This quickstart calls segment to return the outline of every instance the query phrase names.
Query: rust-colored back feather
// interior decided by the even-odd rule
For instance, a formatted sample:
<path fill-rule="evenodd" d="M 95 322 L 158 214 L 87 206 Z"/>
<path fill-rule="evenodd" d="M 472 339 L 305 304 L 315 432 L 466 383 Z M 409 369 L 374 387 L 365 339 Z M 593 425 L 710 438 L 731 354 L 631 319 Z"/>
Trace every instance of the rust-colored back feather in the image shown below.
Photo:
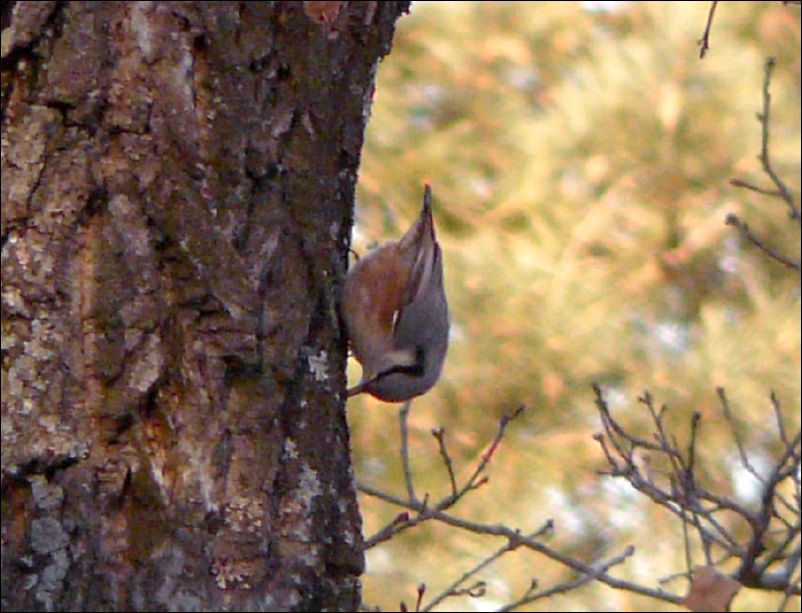
<path fill-rule="evenodd" d="M 398 244 L 394 242 L 377 248 L 358 262 L 347 278 L 343 304 L 343 314 L 351 334 L 351 342 L 354 355 L 363 364 L 393 350 L 392 337 L 393 320 L 403 295 L 409 273 L 409 269 L 403 259 L 398 257 Z"/>

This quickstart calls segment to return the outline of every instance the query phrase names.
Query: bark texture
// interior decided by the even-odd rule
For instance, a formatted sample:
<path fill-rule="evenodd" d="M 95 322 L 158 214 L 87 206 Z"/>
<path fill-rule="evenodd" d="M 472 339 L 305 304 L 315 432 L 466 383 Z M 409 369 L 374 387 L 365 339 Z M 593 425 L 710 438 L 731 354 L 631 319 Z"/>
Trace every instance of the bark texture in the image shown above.
<path fill-rule="evenodd" d="M 5 610 L 356 610 L 363 562 L 361 528 L 354 487 L 344 406 L 346 342 L 338 323 L 337 301 L 347 261 L 357 169 L 378 59 L 389 51 L 396 18 L 408 7 L 406 2 L 7 2 L 2 9 L 2 601 Z"/>

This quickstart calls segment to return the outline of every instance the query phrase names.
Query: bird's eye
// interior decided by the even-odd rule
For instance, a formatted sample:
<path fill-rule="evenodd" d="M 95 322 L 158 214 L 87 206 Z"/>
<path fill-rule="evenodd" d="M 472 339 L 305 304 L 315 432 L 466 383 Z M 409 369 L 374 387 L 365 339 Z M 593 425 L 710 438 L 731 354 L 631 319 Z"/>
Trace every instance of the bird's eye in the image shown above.
<path fill-rule="evenodd" d="M 415 362 L 414 367 L 420 370 L 418 376 L 422 376 L 423 374 L 425 362 L 425 351 L 421 345 L 416 346 L 415 358 Z"/>

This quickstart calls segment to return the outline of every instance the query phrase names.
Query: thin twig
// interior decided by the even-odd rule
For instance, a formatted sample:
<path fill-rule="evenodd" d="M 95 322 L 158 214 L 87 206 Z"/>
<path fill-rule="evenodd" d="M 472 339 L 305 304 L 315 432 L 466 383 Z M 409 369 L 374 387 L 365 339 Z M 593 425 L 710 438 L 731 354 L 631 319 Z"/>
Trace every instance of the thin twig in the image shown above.
<path fill-rule="evenodd" d="M 766 254 L 769 258 L 774 260 L 781 264 L 798 272 L 802 271 L 802 265 L 798 262 L 778 252 L 753 234 L 747 223 L 741 221 L 736 215 L 731 213 L 725 219 L 725 223 L 737 228 L 742 238 L 748 241 L 757 247 Z"/>
<path fill-rule="evenodd" d="M 781 440 L 787 447 L 788 443 L 788 440 L 780 403 L 774 390 L 772 390 L 770 394 L 770 399 L 775 413 L 775 417 L 777 424 L 778 432 Z"/>
<path fill-rule="evenodd" d="M 698 532 L 702 545 L 706 563 L 708 565 L 712 565 L 712 552 L 711 541 L 707 537 L 707 531 L 703 529 L 699 517 L 699 512 L 700 508 L 697 498 L 697 489 L 694 470 L 696 458 L 696 440 L 701 420 L 701 413 L 697 411 L 693 413 L 691 424 L 691 438 L 688 450 L 688 461 L 683 476 L 682 474 L 684 494 L 688 499 L 689 507 L 692 514 L 692 521 Z"/>
<path fill-rule="evenodd" d="M 751 464 L 746 453 L 744 444 L 739 434 L 738 426 L 729 406 L 729 402 L 723 388 L 720 387 L 716 389 L 722 404 L 723 411 L 732 431 L 741 460 L 743 466 L 758 482 L 765 485 L 768 479 L 759 473 Z M 776 493 L 773 498 L 788 508 L 794 511 L 789 502 L 780 494 Z M 751 514 L 751 523 L 754 524 L 756 515 Z M 791 445 L 786 442 L 786 454 Z M 787 454 L 782 457 L 786 458 Z"/>
<path fill-rule="evenodd" d="M 420 583 L 417 589 L 417 596 L 415 608 L 415 612 L 421 611 L 421 606 L 422 600 L 426 590 L 426 583 Z"/>
<path fill-rule="evenodd" d="M 537 582 L 533 580 L 527 592 L 520 598 L 498 609 L 497 612 L 503 612 L 512 611 L 523 605 L 528 604 L 536 600 L 547 598 L 576 589 L 598 578 L 598 573 L 604 573 L 612 567 L 622 563 L 634 553 L 634 547 L 629 546 L 619 555 L 605 562 L 596 565 L 596 573 L 583 575 L 574 580 L 559 584 L 537 592 Z"/>
<path fill-rule="evenodd" d="M 681 514 L 680 519 L 682 527 L 684 547 L 686 568 L 686 573 L 689 578 L 691 577 L 693 569 L 691 546 L 688 531 L 688 520 L 686 516 L 686 512 L 684 508 L 680 507 Z"/>
<path fill-rule="evenodd" d="M 449 597 L 457 595 L 459 587 L 505 554 L 513 550 L 520 545 L 517 541 L 509 540 L 507 543 L 473 567 L 467 571 L 428 603 L 422 610 L 424 612 L 432 611 L 435 606 Z M 553 531 L 554 525 L 553 521 L 549 519 L 537 530 L 529 534 L 524 538 L 534 539 Z"/>
<path fill-rule="evenodd" d="M 497 433 L 486 452 L 482 455 L 481 460 L 474 472 L 468 480 L 468 485 L 473 484 L 482 473 L 493 457 L 504 435 L 509 424 L 523 413 L 525 406 L 521 405 L 511 414 L 504 414 L 499 421 L 499 425 Z"/>
<path fill-rule="evenodd" d="M 772 190 L 755 185 L 744 180 L 736 178 L 732 178 L 729 182 L 733 187 L 738 187 L 750 190 L 763 195 L 782 198 L 783 194 L 777 190 Z"/>
<path fill-rule="evenodd" d="M 678 572 L 658 579 L 658 583 L 661 585 L 665 585 L 677 579 L 683 578 L 691 582 L 693 573 L 693 568 L 690 571 L 686 570 L 687 571 Z M 717 567 L 726 562 L 734 557 L 732 553 L 726 552 L 720 557 L 712 561 L 710 565 Z"/>
<path fill-rule="evenodd" d="M 447 470 L 450 482 L 452 496 L 456 496 L 457 492 L 457 487 L 455 475 L 451 458 L 447 450 L 444 439 L 445 431 L 443 427 L 432 429 L 431 434 L 438 440 L 439 451 Z"/>
<path fill-rule="evenodd" d="M 413 479 L 410 466 L 409 457 L 408 430 L 408 417 L 412 401 L 408 400 L 402 404 L 399 410 L 400 440 L 400 454 L 408 498 L 412 502 L 418 501 L 414 488 Z"/>
<path fill-rule="evenodd" d="M 724 387 L 717 387 L 717 394 L 719 397 L 723 413 L 729 425 L 743 466 L 758 482 L 765 483 L 765 479 L 751 464 L 748 458 L 739 430 L 739 426 L 731 411 Z"/>
<path fill-rule="evenodd" d="M 761 152 L 759 157 L 764 171 L 772 181 L 789 209 L 789 217 L 793 220 L 800 221 L 800 214 L 799 207 L 795 202 L 789 190 L 774 169 L 771 163 L 769 149 L 770 117 L 771 96 L 770 91 L 770 85 L 772 72 L 776 62 L 772 57 L 766 61 L 763 86 L 763 112 L 757 116 L 762 126 L 762 143 Z"/>
<path fill-rule="evenodd" d="M 410 519 L 409 513 L 405 511 L 398 514 L 393 520 L 371 537 L 365 540 L 363 546 L 363 550 L 369 549 L 392 538 L 398 531 L 399 526 L 402 526 L 408 523 Z"/>
<path fill-rule="evenodd" d="M 629 443 L 632 448 L 639 448 L 662 453 L 668 453 L 669 457 L 680 455 L 678 451 L 659 443 L 655 443 L 649 440 L 638 437 L 626 431 L 612 416 L 603 395 L 601 388 L 596 382 L 592 385 L 596 398 L 596 403 L 601 415 L 603 424 L 610 426 L 611 430 L 608 438 L 622 458 L 626 458 L 631 455 L 631 451 L 625 452 L 612 434 L 614 433 Z M 648 408 L 656 424 L 661 424 L 664 410 L 657 413 L 652 405 L 651 395 L 647 392 L 638 399 Z"/>
<path fill-rule="evenodd" d="M 713 0 L 711 3 L 706 25 L 702 36 L 697 43 L 700 45 L 700 59 L 704 58 L 709 48 L 709 42 L 714 14 L 719 0 Z"/>

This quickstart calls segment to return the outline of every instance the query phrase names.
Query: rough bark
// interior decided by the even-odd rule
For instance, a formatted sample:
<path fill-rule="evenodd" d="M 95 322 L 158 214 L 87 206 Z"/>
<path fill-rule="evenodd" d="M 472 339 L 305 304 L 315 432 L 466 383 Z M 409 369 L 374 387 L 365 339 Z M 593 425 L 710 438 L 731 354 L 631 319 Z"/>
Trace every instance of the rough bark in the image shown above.
<path fill-rule="evenodd" d="M 335 309 L 347 261 L 356 175 L 378 59 L 389 51 L 396 18 L 408 7 L 406 2 L 21 2 L 4 4 L 2 14 L 2 607 L 6 610 L 355 610 L 363 564 L 361 528 L 354 488 L 344 404 L 346 344 Z"/>

